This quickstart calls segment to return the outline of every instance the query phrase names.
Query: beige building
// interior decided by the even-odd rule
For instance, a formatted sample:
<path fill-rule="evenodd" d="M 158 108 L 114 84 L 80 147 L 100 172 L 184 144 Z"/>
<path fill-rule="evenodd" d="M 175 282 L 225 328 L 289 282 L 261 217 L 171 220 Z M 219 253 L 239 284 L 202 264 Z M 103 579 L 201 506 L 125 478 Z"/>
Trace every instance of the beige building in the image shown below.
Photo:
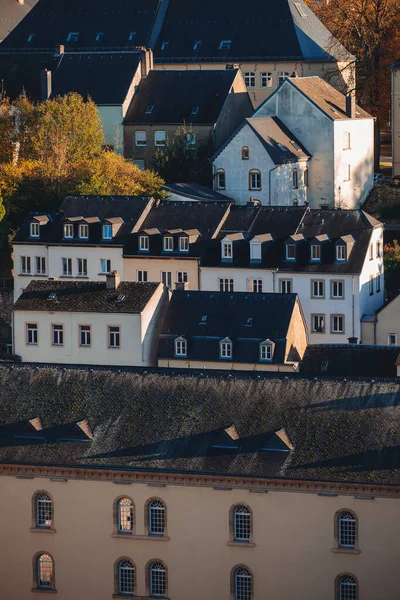
<path fill-rule="evenodd" d="M 361 321 L 362 327 L 362 343 L 367 344 L 396 346 L 400 345 L 400 295 L 396 295 L 390 302 L 388 302 L 371 315 L 364 315 Z"/>
<path fill-rule="evenodd" d="M 392 109 L 391 113 L 392 127 L 392 149 L 393 169 L 392 171 L 393 175 L 400 175 L 400 59 L 391 66 L 392 74 Z"/>
<path fill-rule="evenodd" d="M 399 417 L 398 383 L 321 379 L 316 382 L 294 375 L 281 378 L 263 374 L 194 376 L 192 372 L 169 376 L 165 373 L 67 370 L 22 366 L 12 369 L 0 366 L 0 398 L 8 423 L 1 426 L 0 469 L 1 597 L 10 600 L 45 597 L 54 592 L 60 600 L 161 597 L 173 600 L 263 600 L 267 598 L 310 600 L 395 600 L 400 581 L 397 557 L 400 551 L 398 515 L 400 496 L 399 478 L 394 467 Z M 385 393 L 390 402 L 376 407 L 370 399 Z M 328 410 L 338 401 L 343 410 Z"/>

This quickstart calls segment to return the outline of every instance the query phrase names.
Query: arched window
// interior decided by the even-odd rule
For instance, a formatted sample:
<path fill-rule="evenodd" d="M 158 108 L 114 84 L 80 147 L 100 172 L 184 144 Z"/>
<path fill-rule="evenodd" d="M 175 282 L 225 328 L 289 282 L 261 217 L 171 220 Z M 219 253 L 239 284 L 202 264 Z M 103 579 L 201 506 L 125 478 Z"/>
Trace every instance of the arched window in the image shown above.
<path fill-rule="evenodd" d="M 357 581 L 353 576 L 349 575 L 342 575 L 339 579 L 339 583 L 338 588 L 339 592 L 338 596 L 338 600 L 357 600 Z"/>
<path fill-rule="evenodd" d="M 36 572 L 36 587 L 39 589 L 54 589 L 54 563 L 52 558 L 49 554 L 43 553 L 37 556 L 35 568 Z"/>
<path fill-rule="evenodd" d="M 303 176 L 304 187 L 308 187 L 309 185 L 309 171 L 308 167 L 306 168 L 305 168 Z"/>
<path fill-rule="evenodd" d="M 223 190 L 226 188 L 226 179 L 225 170 L 223 169 L 218 169 L 216 172 L 216 189 Z"/>
<path fill-rule="evenodd" d="M 165 566 L 162 562 L 156 561 L 150 564 L 149 569 L 149 589 L 151 597 L 164 597 L 166 594 L 166 570 Z"/>
<path fill-rule="evenodd" d="M 234 522 L 234 541 L 249 541 L 251 534 L 251 514 L 249 508 L 243 505 L 239 505 L 234 508 L 233 518 Z"/>
<path fill-rule="evenodd" d="M 249 171 L 249 190 L 258 191 L 262 190 L 262 185 L 261 172 L 257 169 L 253 169 Z"/>
<path fill-rule="evenodd" d="M 298 171 L 297 169 L 293 169 L 292 174 L 292 185 L 293 189 L 298 189 Z"/>
<path fill-rule="evenodd" d="M 132 500 L 129 498 L 125 497 L 117 500 L 117 524 L 118 532 L 123 533 L 133 533 L 134 513 L 134 508 Z"/>
<path fill-rule="evenodd" d="M 252 576 L 249 570 L 245 567 L 237 567 L 234 572 L 234 588 L 235 600 L 251 600 L 252 594 Z"/>
<path fill-rule="evenodd" d="M 149 535 L 164 535 L 165 527 L 165 505 L 161 500 L 155 499 L 149 503 L 148 507 L 149 515 L 148 513 L 149 531 Z"/>
<path fill-rule="evenodd" d="M 338 546 L 341 547 L 351 548 L 355 548 L 357 539 L 357 524 L 355 515 L 350 511 L 342 511 L 337 515 L 338 523 Z"/>
<path fill-rule="evenodd" d="M 298 207 L 299 206 L 299 202 L 296 198 L 294 201 L 293 199 L 293 205 L 294 207 Z"/>
<path fill-rule="evenodd" d="M 248 160 L 249 158 L 249 148 L 247 146 L 243 146 L 242 149 L 242 160 Z"/>
<path fill-rule="evenodd" d="M 48 493 L 42 492 L 38 492 L 35 497 L 35 523 L 36 527 L 41 528 L 52 528 L 52 502 L 51 498 Z"/>
<path fill-rule="evenodd" d="M 118 566 L 118 594 L 134 595 L 135 587 L 135 569 L 133 563 L 129 560 L 125 559 L 119 561 Z"/>

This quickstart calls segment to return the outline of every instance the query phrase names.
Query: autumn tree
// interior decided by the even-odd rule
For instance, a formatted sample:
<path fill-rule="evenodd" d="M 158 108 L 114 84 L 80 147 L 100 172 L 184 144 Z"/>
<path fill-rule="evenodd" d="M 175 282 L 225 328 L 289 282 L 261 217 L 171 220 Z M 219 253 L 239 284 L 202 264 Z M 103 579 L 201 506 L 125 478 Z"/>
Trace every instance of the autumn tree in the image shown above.
<path fill-rule="evenodd" d="M 384 264 L 385 288 L 386 293 L 389 297 L 396 293 L 400 288 L 400 246 L 397 240 L 394 240 L 392 244 L 386 244 L 384 247 L 384 256 L 383 260 Z"/>

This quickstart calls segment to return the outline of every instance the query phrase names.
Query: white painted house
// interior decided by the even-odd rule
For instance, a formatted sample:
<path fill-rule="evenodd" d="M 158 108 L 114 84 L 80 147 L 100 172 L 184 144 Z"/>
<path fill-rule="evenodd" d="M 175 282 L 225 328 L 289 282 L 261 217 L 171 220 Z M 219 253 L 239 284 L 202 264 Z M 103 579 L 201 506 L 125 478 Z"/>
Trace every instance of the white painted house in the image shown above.
<path fill-rule="evenodd" d="M 358 208 L 366 198 L 374 184 L 374 119 L 356 104 L 353 95 L 345 96 L 319 77 L 302 77 L 298 78 L 286 78 L 281 85 L 254 113 L 214 156 L 214 187 L 243 204 L 251 198 L 259 199 L 263 205 L 287 206 L 308 203 L 311 208 Z M 278 146 L 288 158 L 274 162 L 270 153 Z M 259 189 L 253 189 L 254 178 L 249 175 L 254 171 L 259 171 L 262 184 Z M 304 155 L 297 165 L 294 158 L 296 146 L 311 158 L 308 163 Z M 285 134 L 285 141 L 277 135 L 277 123 Z M 223 189 L 218 172 L 222 173 Z"/>

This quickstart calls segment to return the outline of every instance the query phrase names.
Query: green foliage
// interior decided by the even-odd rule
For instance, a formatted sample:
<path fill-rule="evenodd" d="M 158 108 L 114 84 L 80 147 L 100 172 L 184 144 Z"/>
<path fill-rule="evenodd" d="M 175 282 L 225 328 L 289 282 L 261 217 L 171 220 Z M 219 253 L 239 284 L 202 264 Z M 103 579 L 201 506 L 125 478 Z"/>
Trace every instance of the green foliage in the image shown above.
<path fill-rule="evenodd" d="M 397 240 L 394 240 L 393 244 L 388 244 L 384 246 L 384 257 L 383 257 L 385 277 L 385 287 L 387 295 L 389 296 L 397 292 L 400 288 L 400 246 Z"/>

